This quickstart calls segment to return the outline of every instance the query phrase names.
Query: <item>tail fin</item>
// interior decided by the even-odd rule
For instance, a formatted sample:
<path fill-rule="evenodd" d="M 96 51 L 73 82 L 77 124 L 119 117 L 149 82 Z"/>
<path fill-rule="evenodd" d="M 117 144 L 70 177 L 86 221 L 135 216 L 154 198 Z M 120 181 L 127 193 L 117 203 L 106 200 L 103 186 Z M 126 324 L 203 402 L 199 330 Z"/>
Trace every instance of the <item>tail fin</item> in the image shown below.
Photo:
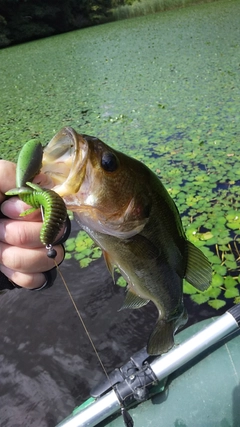
<path fill-rule="evenodd" d="M 174 320 L 167 322 L 163 319 L 159 318 L 152 333 L 149 338 L 147 347 L 147 351 L 149 355 L 159 355 L 168 351 L 173 347 L 174 343 L 174 333 L 176 329 L 176 320 Z"/>

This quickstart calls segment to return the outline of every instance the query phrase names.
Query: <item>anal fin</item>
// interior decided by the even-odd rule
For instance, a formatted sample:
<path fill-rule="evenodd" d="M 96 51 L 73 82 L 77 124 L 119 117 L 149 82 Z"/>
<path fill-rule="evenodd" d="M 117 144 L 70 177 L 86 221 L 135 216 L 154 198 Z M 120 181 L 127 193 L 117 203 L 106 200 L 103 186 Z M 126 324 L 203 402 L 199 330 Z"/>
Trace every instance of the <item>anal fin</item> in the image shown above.
<path fill-rule="evenodd" d="M 123 306 L 122 306 L 120 310 L 127 308 L 132 309 L 137 309 L 142 307 L 146 305 L 149 301 L 149 300 L 144 299 L 139 296 L 131 289 L 127 290 L 127 291 Z"/>

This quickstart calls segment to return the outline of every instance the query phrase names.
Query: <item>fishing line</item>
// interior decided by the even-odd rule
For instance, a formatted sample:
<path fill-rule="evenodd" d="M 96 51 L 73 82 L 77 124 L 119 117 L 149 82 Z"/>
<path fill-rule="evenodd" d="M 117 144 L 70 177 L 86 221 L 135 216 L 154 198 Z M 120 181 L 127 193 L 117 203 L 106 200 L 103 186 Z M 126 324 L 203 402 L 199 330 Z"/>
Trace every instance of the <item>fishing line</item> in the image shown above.
<path fill-rule="evenodd" d="M 72 303 L 85 332 L 90 342 L 95 354 L 104 373 L 111 386 L 112 390 L 114 390 L 115 393 L 119 402 L 119 403 L 121 410 L 121 414 L 123 418 L 124 423 L 126 427 L 133 427 L 134 425 L 133 419 L 126 409 L 120 401 L 109 376 L 102 361 L 100 356 L 92 339 L 86 325 L 80 312 L 77 306 L 69 288 L 61 271 L 58 265 L 57 264 L 55 258 L 54 261 L 55 265 L 63 283 Z"/>
<path fill-rule="evenodd" d="M 54 250 L 51 244 L 46 246 L 47 252 L 48 250 L 47 255 L 48 257 L 53 259 L 56 268 L 59 274 L 68 294 L 80 321 L 88 338 L 95 353 L 102 369 L 112 388 L 113 388 L 112 384 L 105 368 L 97 350 L 92 339 L 84 321 L 79 310 L 78 309 L 73 297 L 68 286 L 62 273 L 55 259 L 57 253 L 55 249 Z M 44 222 L 44 210 L 42 206 L 40 206 L 41 214 L 43 222 Z"/>
<path fill-rule="evenodd" d="M 47 256 L 52 259 L 64 285 L 67 292 L 76 312 L 84 330 L 90 342 L 95 354 L 104 373 L 112 389 L 115 393 L 119 403 L 121 410 L 121 414 L 123 418 L 124 423 L 126 427 L 133 427 L 134 425 L 133 419 L 126 409 L 123 404 L 120 400 L 114 388 L 110 378 L 100 357 L 100 356 L 92 339 L 85 323 L 72 295 L 64 277 L 55 259 L 57 253 L 51 244 L 46 245 L 47 252 Z M 44 222 L 44 210 L 41 205 L 41 211 L 42 219 Z"/>
<path fill-rule="evenodd" d="M 85 332 L 91 344 L 94 351 L 103 370 L 105 375 L 110 383 L 111 385 L 111 382 L 102 361 L 96 348 L 88 330 L 80 312 L 78 309 L 73 297 L 67 284 L 60 269 L 57 264 L 54 258 L 54 262 L 57 268 L 59 274 L 65 287 L 68 294 L 76 312 L 81 322 Z"/>

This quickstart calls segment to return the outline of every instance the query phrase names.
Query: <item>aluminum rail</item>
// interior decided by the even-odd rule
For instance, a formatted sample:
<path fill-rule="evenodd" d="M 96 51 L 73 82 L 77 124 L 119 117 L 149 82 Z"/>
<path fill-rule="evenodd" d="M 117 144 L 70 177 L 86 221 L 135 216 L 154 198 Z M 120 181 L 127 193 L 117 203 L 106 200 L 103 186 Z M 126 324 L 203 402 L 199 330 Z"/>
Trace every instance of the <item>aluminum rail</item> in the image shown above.
<path fill-rule="evenodd" d="M 229 310 L 209 325 L 164 355 L 157 358 L 150 364 L 152 370 L 159 381 L 162 380 L 182 366 L 229 334 L 234 332 L 240 327 L 240 303 Z M 56 427 L 93 427 L 111 415 L 117 412 L 120 408 L 121 404 L 114 390 L 111 391 L 98 398 L 84 408 L 79 407 L 79 413 L 78 411 L 71 415 L 66 419 L 59 423 Z"/>

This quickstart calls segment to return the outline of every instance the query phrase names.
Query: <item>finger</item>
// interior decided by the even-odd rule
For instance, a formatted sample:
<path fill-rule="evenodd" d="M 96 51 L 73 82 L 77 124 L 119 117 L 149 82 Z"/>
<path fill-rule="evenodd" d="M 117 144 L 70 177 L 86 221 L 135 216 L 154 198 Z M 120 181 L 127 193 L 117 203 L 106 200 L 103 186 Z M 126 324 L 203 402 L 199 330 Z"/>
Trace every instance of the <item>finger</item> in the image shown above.
<path fill-rule="evenodd" d="M 41 221 L 42 217 L 41 214 L 40 209 L 39 209 L 32 213 L 28 215 L 24 216 L 19 216 L 23 213 L 28 209 L 32 207 L 28 205 L 17 197 L 11 197 L 11 198 L 3 202 L 1 206 L 1 210 L 4 215 L 12 219 L 16 219 L 24 221 Z"/>
<path fill-rule="evenodd" d="M 26 274 L 39 273 L 49 270 L 61 263 L 64 257 L 64 248 L 60 245 L 53 247 L 57 250 L 57 255 L 55 259 L 52 259 L 47 256 L 47 252 L 45 248 L 41 249 L 25 249 L 8 245 L 3 242 L 0 246 L 0 263 L 6 267 L 12 270 Z"/>
<path fill-rule="evenodd" d="M 35 289 L 41 287 L 46 281 L 46 277 L 41 273 L 26 274 L 15 271 L 1 265 L 0 269 L 5 276 L 6 276 L 13 282 L 17 285 L 24 288 L 31 289 Z"/>
<path fill-rule="evenodd" d="M 1 185 L 0 194 L 0 204 L 6 198 L 5 193 L 7 191 L 16 186 L 16 165 L 13 163 L 8 161 L 2 160 L 0 160 L 0 187 Z"/>
<path fill-rule="evenodd" d="M 42 222 L 22 222 L 14 220 L 0 219 L 0 241 L 1 241 L 10 245 L 19 247 L 24 248 L 42 248 L 43 246 L 40 240 L 40 231 L 42 226 Z"/>
<path fill-rule="evenodd" d="M 21 222 L 16 220 L 0 219 L 0 241 L 1 241 L 10 245 L 27 248 L 42 248 L 43 246 L 40 240 L 40 231 L 42 227 L 42 222 Z M 57 237 L 56 238 L 56 243 L 61 237 L 64 233 L 66 225 L 64 224 Z"/>

